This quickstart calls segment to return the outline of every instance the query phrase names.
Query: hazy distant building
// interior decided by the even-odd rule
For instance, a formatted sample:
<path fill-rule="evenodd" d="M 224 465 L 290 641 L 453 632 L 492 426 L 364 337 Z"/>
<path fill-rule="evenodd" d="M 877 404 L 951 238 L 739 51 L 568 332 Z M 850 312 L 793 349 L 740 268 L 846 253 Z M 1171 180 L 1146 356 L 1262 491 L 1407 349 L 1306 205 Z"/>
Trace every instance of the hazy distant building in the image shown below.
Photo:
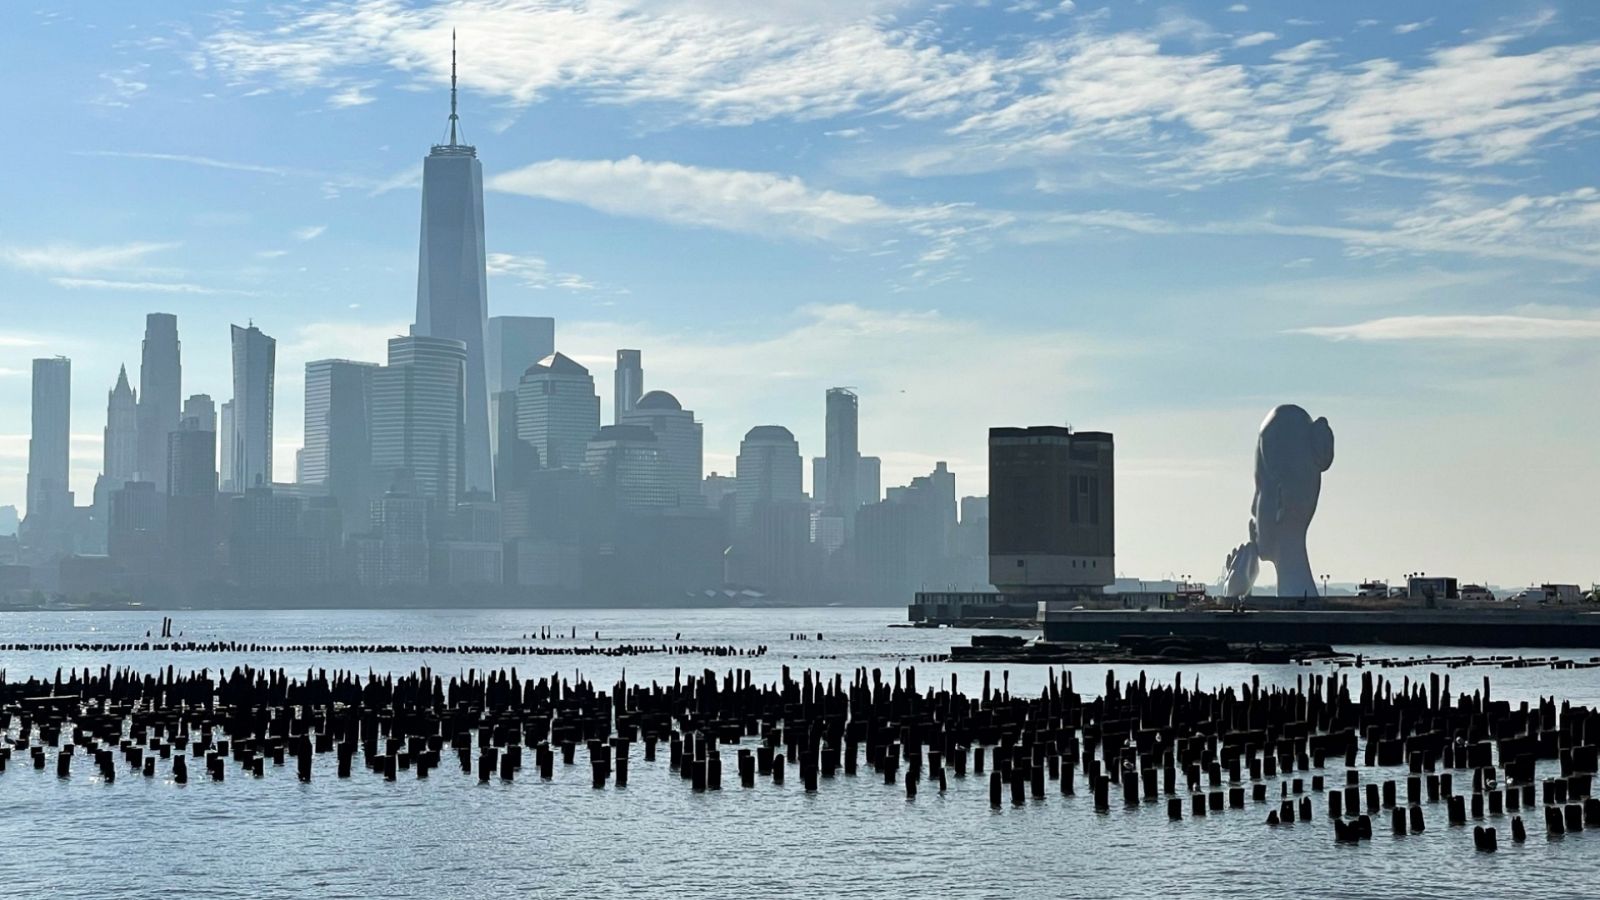
<path fill-rule="evenodd" d="M 602 427 L 587 444 L 583 472 L 597 485 L 603 502 L 616 509 L 627 510 L 663 509 L 677 506 L 679 497 L 668 457 L 662 452 L 656 435 L 645 425 L 623 424 Z"/>
<path fill-rule="evenodd" d="M 1113 435 L 1105 432 L 1075 432 L 1057 425 L 1023 428 L 991 428 L 989 434 L 990 582 L 1002 591 L 1105 586 L 1114 583 L 1114 476 Z"/>
<path fill-rule="evenodd" d="M 220 490 L 225 493 L 237 493 L 233 468 L 235 459 L 234 448 L 235 443 L 234 414 L 234 405 L 231 400 L 225 402 L 220 406 L 218 420 L 218 457 Z"/>
<path fill-rule="evenodd" d="M 797 441 L 787 427 L 775 425 L 762 425 L 750 429 L 741 442 L 736 464 L 735 528 L 742 528 L 750 522 L 758 505 L 764 503 L 783 503 L 804 501 L 802 463 Z"/>
<path fill-rule="evenodd" d="M 702 496 L 703 454 L 703 425 L 695 420 L 693 412 L 685 409 L 673 395 L 664 391 L 650 391 L 639 398 L 633 408 L 619 416 L 619 424 L 644 425 L 654 433 L 658 449 L 664 460 L 676 498 L 675 506 L 701 508 L 705 504 Z"/>
<path fill-rule="evenodd" d="M 128 380 L 125 366 L 120 368 L 117 382 L 108 395 L 106 425 L 103 434 L 103 457 L 102 474 L 105 479 L 105 490 L 116 490 L 125 483 L 138 477 L 139 466 L 138 403 Z"/>
<path fill-rule="evenodd" d="M 53 535 L 49 542 L 55 544 L 68 527 L 73 505 L 69 482 L 71 361 L 65 357 L 34 359 L 32 365 L 32 399 L 27 481 L 25 532 L 44 541 L 48 532 Z"/>
<path fill-rule="evenodd" d="M 10 536 L 15 535 L 20 524 L 20 517 L 16 506 L 11 504 L 0 505 L 0 536 Z"/>
<path fill-rule="evenodd" d="M 464 350 L 462 424 L 459 463 L 461 485 L 472 491 L 493 491 L 485 346 L 487 323 L 486 263 L 482 187 L 482 168 L 473 146 L 458 142 L 453 48 L 450 126 L 448 143 L 433 146 L 424 161 L 416 313 L 413 336 L 459 341 Z"/>
<path fill-rule="evenodd" d="M 127 482 L 110 492 L 110 517 L 107 542 L 108 554 L 133 582 L 146 582 L 164 568 L 165 497 L 158 493 L 153 482 L 135 480 Z"/>
<path fill-rule="evenodd" d="M 497 497 L 504 479 L 500 458 L 502 451 L 516 437 L 515 392 L 526 369 L 555 352 L 554 341 L 555 319 L 547 317 L 511 316 L 495 316 L 488 319 L 486 352 L 487 386 L 490 406 L 489 425 Z"/>
<path fill-rule="evenodd" d="M 172 571 L 181 583 L 190 584 L 212 577 L 216 560 L 218 475 L 216 467 L 216 436 L 214 420 L 208 424 L 203 405 L 185 404 L 196 415 L 186 415 L 177 431 L 169 433 L 166 510 L 166 548 Z"/>
<path fill-rule="evenodd" d="M 299 482 L 324 485 L 341 513 L 345 529 L 364 530 L 369 514 L 368 508 L 376 490 L 372 473 L 373 446 L 371 438 L 373 378 L 380 367 L 375 364 L 338 359 L 324 359 L 305 364 L 304 446 L 300 459 Z"/>
<path fill-rule="evenodd" d="M 464 405 L 467 350 L 460 340 L 412 335 L 393 338 L 388 342 L 388 363 L 371 374 L 371 420 L 372 474 L 381 489 L 393 484 L 397 472 L 408 472 L 417 495 L 434 501 L 442 511 L 452 508 L 464 491 L 465 474 L 463 464 L 466 436 Z"/>
<path fill-rule="evenodd" d="M 216 432 L 218 427 L 216 406 L 210 394 L 193 394 L 184 401 L 180 422 L 180 426 L 192 419 L 196 421 L 198 430 Z"/>
<path fill-rule="evenodd" d="M 301 502 L 299 498 L 277 494 L 271 487 L 251 487 L 231 501 L 228 557 L 234 582 L 249 588 L 305 582 L 305 578 L 299 567 L 301 554 L 299 524 Z"/>
<path fill-rule="evenodd" d="M 232 491 L 241 492 L 255 486 L 270 484 L 273 480 L 273 419 L 276 341 L 251 324 L 246 327 L 232 326 L 232 371 L 233 377 L 231 467 Z"/>
<path fill-rule="evenodd" d="M 613 419 L 614 423 L 621 423 L 625 415 L 633 410 L 643 394 L 643 373 L 641 351 L 634 349 L 618 349 L 616 353 L 616 361 L 614 373 L 614 388 Z"/>
<path fill-rule="evenodd" d="M 865 505 L 879 502 L 883 496 L 881 480 L 881 458 L 874 456 L 859 456 L 858 461 L 857 483 L 858 487 L 857 499 L 860 504 Z"/>
<path fill-rule="evenodd" d="M 858 423 L 858 398 L 854 392 L 845 388 L 830 388 L 826 394 L 825 439 L 825 503 L 830 513 L 844 518 L 848 532 L 855 509 L 860 506 Z"/>
<path fill-rule="evenodd" d="M 168 313 L 152 313 L 147 315 L 141 358 L 138 398 L 138 469 L 140 479 L 155 483 L 158 494 L 165 492 L 167 434 L 179 426 L 181 394 L 181 359 L 176 316 Z"/>
<path fill-rule="evenodd" d="M 373 503 L 371 535 L 356 540 L 357 580 L 364 586 L 378 587 L 427 585 L 430 580 L 429 526 L 431 505 L 429 499 L 391 492 Z"/>
<path fill-rule="evenodd" d="M 571 467 L 580 469 L 585 459 L 589 440 L 600 428 L 599 400 L 592 377 L 586 368 L 563 354 L 558 352 L 529 367 L 523 375 L 517 390 L 517 436 L 537 452 L 542 465 L 547 468 Z"/>

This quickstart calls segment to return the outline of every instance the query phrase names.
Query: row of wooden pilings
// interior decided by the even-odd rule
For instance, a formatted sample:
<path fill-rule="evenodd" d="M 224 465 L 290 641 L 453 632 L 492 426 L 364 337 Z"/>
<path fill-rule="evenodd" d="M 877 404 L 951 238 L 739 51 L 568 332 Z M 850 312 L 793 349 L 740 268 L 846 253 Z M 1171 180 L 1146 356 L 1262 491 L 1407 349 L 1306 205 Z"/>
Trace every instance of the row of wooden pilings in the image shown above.
<path fill-rule="evenodd" d="M 947 791 L 950 779 L 987 776 L 990 807 L 1035 803 L 1084 788 L 1093 809 L 1109 813 L 1115 793 L 1131 811 L 1164 803 L 1168 819 L 1199 818 L 1264 805 L 1270 825 L 1315 824 L 1319 804 L 1338 841 L 1364 841 L 1385 811 L 1394 835 L 1422 833 L 1428 806 L 1442 804 L 1451 827 L 1509 816 L 1514 841 L 1527 837 L 1520 813 L 1542 807 L 1549 837 L 1600 827 L 1600 798 L 1591 797 L 1600 749 L 1600 714 L 1548 698 L 1531 705 L 1492 700 L 1488 680 L 1472 695 L 1452 696 L 1448 677 L 1397 683 L 1365 671 L 1354 688 L 1348 675 L 1302 675 L 1293 687 L 1200 688 L 1138 679 L 1121 684 L 1109 672 L 1099 697 L 1084 697 L 1055 672 L 1037 697 L 1016 696 L 984 677 L 981 692 L 969 697 L 956 684 L 919 687 L 915 668 L 828 675 L 784 669 L 776 682 L 758 685 L 749 670 L 675 674 L 671 683 L 598 685 L 557 675 L 523 679 L 516 670 L 469 671 L 448 679 L 426 668 L 402 677 L 238 667 L 226 673 L 178 672 L 170 667 L 149 674 L 107 667 L 0 685 L 0 773 L 15 751 L 43 770 L 52 747 L 58 776 L 70 777 L 75 756 L 91 759 L 102 780 L 115 782 L 119 754 L 131 769 L 154 778 L 158 759 L 171 759 L 171 781 L 186 783 L 193 763 L 212 781 L 223 781 L 230 760 L 251 777 L 292 760 L 299 780 L 312 780 L 316 756 L 332 754 L 339 777 L 353 777 L 358 756 L 363 768 L 393 782 L 404 771 L 425 779 L 450 759 L 480 781 L 514 781 L 529 756 L 541 780 L 554 779 L 556 754 L 569 767 L 583 750 L 594 786 L 626 788 L 636 743 L 649 764 L 665 742 L 669 767 L 693 792 L 723 790 L 724 750 L 742 788 L 784 783 L 790 767 L 807 793 L 865 766 L 913 800 L 921 790 Z M 1496 849 L 1496 829 L 1477 824 L 1475 847 Z M 1384 776 L 1404 768 L 1400 777 L 1362 782 L 1362 770 Z M 1330 785 L 1330 770 L 1341 769 L 1343 783 Z"/>

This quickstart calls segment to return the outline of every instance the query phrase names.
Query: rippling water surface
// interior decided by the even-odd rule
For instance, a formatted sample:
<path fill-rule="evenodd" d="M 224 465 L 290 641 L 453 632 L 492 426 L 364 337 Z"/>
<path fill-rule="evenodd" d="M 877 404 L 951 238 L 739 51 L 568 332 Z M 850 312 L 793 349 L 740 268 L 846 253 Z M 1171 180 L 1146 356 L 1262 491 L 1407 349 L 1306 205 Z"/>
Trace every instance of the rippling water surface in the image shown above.
<path fill-rule="evenodd" d="M 482 784 L 447 764 L 426 780 L 386 781 L 358 767 L 352 779 L 335 779 L 333 755 L 318 756 L 313 781 L 301 785 L 289 765 L 249 779 L 232 766 L 221 784 L 197 778 L 185 785 L 127 775 L 105 785 L 85 767 L 64 781 L 14 758 L 0 782 L 0 897 L 676 897 L 949 897 L 1000 898 L 1115 897 L 1592 897 L 1600 895 L 1600 831 L 1547 839 L 1535 813 L 1526 845 L 1510 842 L 1508 817 L 1490 817 L 1502 834 L 1498 854 L 1475 853 L 1470 828 L 1447 827 L 1443 803 L 1429 806 L 1423 835 L 1390 837 L 1385 817 L 1371 842 L 1336 847 L 1319 797 L 1315 822 L 1269 829 L 1264 805 L 1170 823 L 1161 803 L 1097 814 L 1080 781 L 1079 794 L 990 810 L 985 779 L 951 779 L 944 795 L 925 782 L 915 801 L 870 773 L 822 780 L 820 792 L 807 796 L 797 778 L 744 791 L 729 768 L 723 791 L 694 794 L 661 757 L 647 764 L 636 747 L 627 788 L 592 789 L 586 766 L 561 767 L 547 784 L 523 772 L 515 782 Z M 898 610 L 815 610 L 184 612 L 175 617 L 184 640 L 303 644 L 614 646 L 627 643 L 768 646 L 760 659 L 653 655 L 627 657 L 364 653 L 3 652 L 0 663 L 8 680 L 53 676 L 57 667 L 220 668 L 244 665 L 402 672 L 426 664 L 446 676 L 472 668 L 515 666 L 520 674 L 670 682 L 675 670 L 750 668 L 758 682 L 776 680 L 785 665 L 829 672 L 916 665 L 919 685 L 958 683 L 968 694 L 980 690 L 985 666 L 917 663 L 967 638 L 966 632 L 892 629 Z M 0 613 L 0 642 L 134 642 L 159 629 L 159 613 Z M 1486 673 L 1498 698 L 1535 701 L 1540 695 L 1600 706 L 1600 670 L 1470 668 L 1448 670 L 1455 692 L 1478 690 Z M 1260 680 L 1287 684 L 1327 666 L 1144 666 L 1149 678 L 1212 687 Z M 992 684 L 1032 695 L 1047 681 L 1045 667 L 992 667 Z M 1068 667 L 1080 694 L 1097 694 L 1105 666 Z M 1372 648 L 1374 656 L 1457 655 L 1451 648 Z M 546 625 L 569 636 L 560 640 L 526 640 Z M 1397 681 L 1435 670 L 1419 667 L 1384 672 Z M 1364 770 L 1363 782 L 1404 776 Z"/>

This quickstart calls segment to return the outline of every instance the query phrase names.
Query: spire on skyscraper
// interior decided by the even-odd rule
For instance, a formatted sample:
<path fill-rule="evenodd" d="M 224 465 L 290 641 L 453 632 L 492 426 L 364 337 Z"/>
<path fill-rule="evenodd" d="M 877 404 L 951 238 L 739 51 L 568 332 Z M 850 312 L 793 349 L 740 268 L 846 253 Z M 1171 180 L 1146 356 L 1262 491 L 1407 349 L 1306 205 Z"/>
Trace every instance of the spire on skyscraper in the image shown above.
<path fill-rule="evenodd" d="M 452 49 L 451 94 L 450 129 L 449 146 L 457 146 L 457 85 L 456 62 L 456 31 L 452 28 Z"/>

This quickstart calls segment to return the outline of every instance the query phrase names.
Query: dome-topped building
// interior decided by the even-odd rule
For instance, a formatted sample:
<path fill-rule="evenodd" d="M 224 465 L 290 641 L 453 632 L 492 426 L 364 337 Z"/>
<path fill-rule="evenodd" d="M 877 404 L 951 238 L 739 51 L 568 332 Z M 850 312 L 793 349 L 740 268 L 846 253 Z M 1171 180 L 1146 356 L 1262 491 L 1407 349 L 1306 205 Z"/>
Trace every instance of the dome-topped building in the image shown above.
<path fill-rule="evenodd" d="M 701 485 L 703 473 L 703 425 L 694 420 L 693 411 L 685 410 L 677 398 L 668 391 L 654 390 L 641 395 L 631 410 L 620 412 L 618 424 L 648 427 L 656 436 L 657 444 L 670 475 L 670 482 L 677 496 L 676 506 L 697 507 L 705 505 Z"/>

